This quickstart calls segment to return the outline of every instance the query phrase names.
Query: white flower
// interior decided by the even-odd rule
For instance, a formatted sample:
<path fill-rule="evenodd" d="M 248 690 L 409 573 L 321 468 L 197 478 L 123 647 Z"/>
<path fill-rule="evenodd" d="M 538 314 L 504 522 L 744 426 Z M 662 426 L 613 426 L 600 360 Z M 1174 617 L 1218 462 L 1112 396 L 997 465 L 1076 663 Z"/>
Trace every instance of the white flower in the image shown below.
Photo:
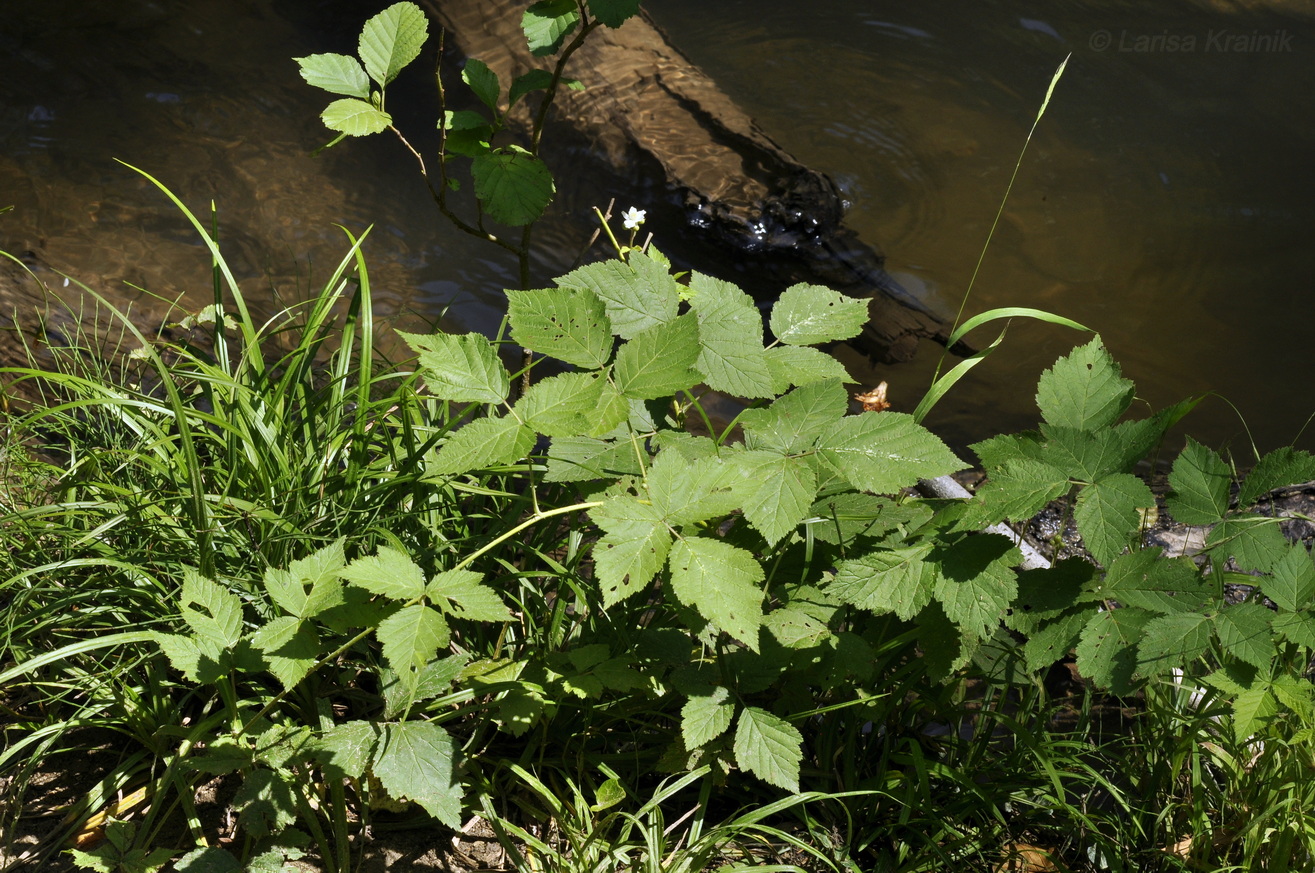
<path fill-rule="evenodd" d="M 646 215 L 646 210 L 642 210 L 632 207 L 622 214 L 624 229 L 633 231 L 637 230 L 641 224 L 645 221 Z"/>

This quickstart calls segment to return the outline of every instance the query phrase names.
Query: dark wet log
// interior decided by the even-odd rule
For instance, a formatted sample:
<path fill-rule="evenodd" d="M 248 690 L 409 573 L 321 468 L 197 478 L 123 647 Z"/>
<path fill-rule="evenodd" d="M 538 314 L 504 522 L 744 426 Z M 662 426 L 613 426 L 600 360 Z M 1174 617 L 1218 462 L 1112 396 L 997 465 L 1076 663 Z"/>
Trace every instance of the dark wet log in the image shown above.
<path fill-rule="evenodd" d="M 899 286 L 883 269 L 884 255 L 843 227 L 843 199 L 831 178 L 800 163 L 772 140 L 714 81 L 673 47 L 652 21 L 642 14 L 618 29 L 599 28 L 570 60 L 566 73 L 582 81 L 583 91 L 561 91 L 553 111 L 586 141 L 591 151 L 623 178 L 656 168 L 670 194 L 684 207 L 689 224 L 758 263 L 775 262 L 798 280 L 818 282 L 857 296 L 872 296 L 872 320 L 862 335 L 850 342 L 871 357 L 885 362 L 911 359 L 921 337 L 945 343 L 948 325 L 922 302 Z M 503 83 L 547 61 L 530 56 L 519 27 L 524 1 L 448 2 L 425 0 L 424 4 L 447 31 L 447 44 L 490 65 Z M 524 126 L 529 122 L 529 105 L 512 117 Z"/>

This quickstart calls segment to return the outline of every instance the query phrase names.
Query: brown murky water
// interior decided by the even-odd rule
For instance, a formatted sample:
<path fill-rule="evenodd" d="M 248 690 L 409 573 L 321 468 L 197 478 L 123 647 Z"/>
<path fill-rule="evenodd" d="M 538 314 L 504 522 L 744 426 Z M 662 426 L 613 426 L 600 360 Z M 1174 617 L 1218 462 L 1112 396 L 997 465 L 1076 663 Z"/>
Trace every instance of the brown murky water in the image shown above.
<path fill-rule="evenodd" d="M 1262 448 L 1289 442 L 1315 410 L 1311 344 L 1315 301 L 1315 4 L 1272 2 L 1063 3 L 831 0 L 821 3 L 653 0 L 648 4 L 673 39 L 799 158 L 837 177 L 852 202 L 848 224 L 887 250 L 892 273 L 951 308 L 957 306 L 1053 71 L 1070 51 L 1074 54 L 1030 147 L 968 306 L 970 313 L 1012 304 L 1053 310 L 1098 330 L 1146 399 L 1157 405 L 1216 390 L 1237 405 Z M 929 422 L 935 429 L 970 438 L 1035 421 L 1034 386 L 1039 371 L 1081 338 L 1070 331 L 1015 322 L 1003 347 L 944 400 Z M 1207 400 L 1182 427 L 1210 443 L 1246 444 L 1237 415 L 1221 400 Z M 911 366 L 866 375 L 890 380 L 896 402 L 917 403 L 939 352 L 931 347 Z M 977 335 L 984 344 L 996 336 L 988 326 Z M 1300 442 L 1315 449 L 1315 427 Z"/>
<path fill-rule="evenodd" d="M 968 308 L 1016 305 L 1051 309 L 1098 329 L 1148 401 L 1160 406 L 1189 394 L 1219 391 L 1239 407 L 1263 449 L 1291 441 L 1315 407 L 1308 350 L 1315 279 L 1315 168 L 1315 11 L 1306 3 L 1087 3 L 1044 9 L 1018 2 L 828 0 L 824 3 L 650 0 L 646 4 L 671 35 L 797 157 L 835 176 L 852 202 L 848 224 L 890 253 L 889 265 L 907 286 L 952 310 L 965 287 L 1053 68 L 1071 51 L 1074 57 L 1031 146 Z M 314 159 L 308 152 L 328 139 L 316 116 L 325 100 L 301 81 L 290 56 L 351 49 L 362 19 L 386 3 L 204 0 L 0 0 L 0 205 L 18 208 L 0 219 L 0 249 L 38 252 L 45 262 L 123 301 L 163 308 L 151 295 L 197 307 L 209 299 L 208 262 L 189 228 L 157 190 L 112 159 L 118 157 L 151 172 L 200 214 L 217 201 L 223 238 L 252 295 L 290 299 L 329 273 L 344 248 L 338 222 L 357 232 L 374 223 L 368 250 L 383 308 L 390 314 L 449 315 L 466 329 L 493 330 L 513 267 L 500 253 L 446 227 L 417 181 L 409 156 L 383 137 L 344 144 Z M 1034 382 L 1041 369 L 1082 338 L 1059 328 L 1014 323 L 1004 347 L 944 401 L 930 423 L 957 444 L 1033 423 Z M 863 381 L 889 380 L 897 406 L 911 409 L 929 380 L 939 350 L 929 346 L 914 364 L 877 372 L 849 361 Z M 1210 444 L 1246 439 L 1228 405 L 1211 399 L 1186 428 Z M 431 126 L 426 76 L 402 82 L 390 105 L 408 131 Z M 540 259 L 547 274 L 570 252 L 553 236 Z"/>

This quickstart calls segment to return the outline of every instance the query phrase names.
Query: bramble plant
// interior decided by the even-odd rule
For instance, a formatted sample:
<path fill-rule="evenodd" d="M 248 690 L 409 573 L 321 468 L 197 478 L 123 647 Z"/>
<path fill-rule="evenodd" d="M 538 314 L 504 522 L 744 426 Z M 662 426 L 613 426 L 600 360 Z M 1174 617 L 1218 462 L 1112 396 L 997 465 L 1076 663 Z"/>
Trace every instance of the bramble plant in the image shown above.
<path fill-rule="evenodd" d="M 1262 792 L 1225 790 L 1254 766 L 1290 785 L 1308 768 L 1315 702 L 1304 674 L 1315 647 L 1315 561 L 1252 504 L 1274 488 L 1315 478 L 1315 457 L 1286 448 L 1262 457 L 1240 484 L 1222 456 L 1192 441 L 1172 465 L 1167 511 L 1204 531 L 1199 554 L 1172 558 L 1140 542 L 1155 496 L 1134 472 L 1196 401 L 1126 421 L 1135 394 L 1097 335 L 1040 376 L 1038 429 L 974 445 L 988 480 L 970 500 L 923 499 L 912 487 L 966 466 L 920 419 L 998 341 L 936 380 L 914 414 L 852 410 L 844 365 L 815 347 L 855 336 L 868 319 L 868 303 L 806 282 L 784 290 L 767 315 L 736 285 L 695 271 L 678 277 L 657 247 L 634 244 L 644 211 L 623 213 L 624 246 L 601 218 L 617 256 L 528 288 L 528 234 L 500 244 L 522 256 L 522 288 L 508 291 L 507 336 L 401 333 L 419 361 L 413 372 L 380 362 L 361 236 L 315 298 L 260 325 L 206 227 L 171 194 L 213 256 L 215 301 L 174 325 L 180 338 L 150 337 L 115 313 L 129 348 L 116 372 L 81 337 L 57 357 L 65 368 L 5 371 L 40 388 L 43 401 L 11 412 L 14 434 L 41 436 L 61 458 L 32 462 L 23 500 L 5 499 L 2 586 L 7 790 L 19 798 L 42 758 L 82 750 L 83 734 L 109 729 L 137 744 L 86 795 L 51 850 L 87 820 L 72 862 L 91 870 L 278 871 L 309 855 L 330 873 L 350 870 L 376 819 L 416 808 L 453 830 L 478 813 L 519 870 L 802 870 L 754 847 L 770 841 L 820 870 L 1008 869 L 1045 836 L 1070 866 L 1132 871 L 1177 865 L 1185 826 L 1193 860 L 1309 861 L 1315 841 L 1307 807 L 1289 798 L 1236 829 L 1212 803 L 1240 819 L 1263 807 Z M 592 28 L 622 24 L 638 2 L 544 0 L 522 22 L 535 55 L 559 54 L 556 66 L 502 85 L 475 59 L 462 74 L 491 115 L 443 111 L 438 200 L 447 213 L 448 160 L 469 157 L 481 216 L 464 228 L 488 237 L 482 218 L 529 229 L 552 197 L 551 177 L 537 157 L 538 136 L 568 56 Z M 300 58 L 306 80 L 339 95 L 324 120 L 346 136 L 390 130 L 383 91 L 419 53 L 428 29 L 418 6 L 399 2 L 365 24 L 358 55 Z M 1081 674 L 1118 696 L 1146 690 L 1147 707 L 1175 742 L 1132 736 L 1118 758 L 1084 734 L 1053 733 L 1037 675 L 1073 652 Z M 986 528 L 1024 519 L 1064 497 L 1090 557 L 1020 573 L 1016 544 Z M 220 846 L 197 810 L 197 790 L 219 778 L 231 787 L 239 840 Z M 542 89 L 530 148 L 490 145 L 514 104 Z M 1018 315 L 1086 329 L 1039 311 L 1011 307 L 967 319 L 953 335 Z M 519 396 L 502 355 L 511 344 L 537 355 Z M 731 781 L 756 808 L 722 812 L 715 790 Z M 170 817 L 184 820 L 194 846 L 161 846 Z M 963 705 L 967 674 L 987 690 L 979 706 Z M 1238 832 L 1238 850 L 1207 829 Z"/>

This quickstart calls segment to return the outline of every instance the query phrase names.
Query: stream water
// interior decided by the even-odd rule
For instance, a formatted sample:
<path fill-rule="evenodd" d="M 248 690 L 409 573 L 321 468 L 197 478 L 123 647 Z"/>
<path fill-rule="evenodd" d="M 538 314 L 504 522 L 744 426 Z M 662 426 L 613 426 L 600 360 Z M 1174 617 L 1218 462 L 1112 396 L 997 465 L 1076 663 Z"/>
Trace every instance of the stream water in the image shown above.
<path fill-rule="evenodd" d="M 1308 348 L 1315 281 L 1315 168 L 1315 7 L 1308 3 L 1172 0 L 1150 5 L 1113 0 L 1045 5 L 999 0 L 925 0 L 917 4 L 840 0 L 809 4 L 776 0 L 645 0 L 670 37 L 799 159 L 835 176 L 852 204 L 846 224 L 889 254 L 889 268 L 906 286 L 952 312 L 959 304 L 1053 70 L 1071 51 L 1072 57 L 1028 152 L 967 306 L 970 313 L 1002 305 L 1049 309 L 1098 329 L 1145 399 L 1157 408 L 1188 395 L 1218 392 L 1238 408 L 1262 450 L 1293 441 L 1315 408 Z M 194 236 L 165 198 L 113 157 L 150 171 L 200 214 L 217 201 L 222 234 L 253 295 L 290 297 L 326 276 L 344 247 L 336 222 L 355 230 L 375 224 L 368 248 L 382 305 L 401 322 L 445 312 L 463 329 L 492 330 L 513 266 L 499 252 L 446 227 L 400 146 L 383 138 L 345 143 L 314 159 L 307 153 L 329 138 L 316 117 L 325 100 L 300 80 L 290 56 L 352 49 L 361 21 L 383 3 L 204 0 L 7 0 L 0 45 L 0 205 L 18 207 L 0 218 L 0 249 L 29 251 L 118 300 L 149 308 L 181 294 L 191 307 L 208 302 L 208 263 Z M 1043 368 L 1084 337 L 1064 329 L 1016 321 L 1001 348 L 944 400 L 928 424 L 956 445 L 1035 423 L 1034 382 Z M 846 358 L 860 382 L 888 381 L 897 408 L 911 409 L 930 380 L 940 349 L 929 344 L 912 364 L 879 369 Z M 1182 428 L 1208 444 L 1245 447 L 1246 431 L 1228 403 L 1208 398 Z M 427 77 L 415 76 L 389 102 L 410 129 L 429 127 Z M 1315 428 L 1297 442 L 1315 449 Z"/>

